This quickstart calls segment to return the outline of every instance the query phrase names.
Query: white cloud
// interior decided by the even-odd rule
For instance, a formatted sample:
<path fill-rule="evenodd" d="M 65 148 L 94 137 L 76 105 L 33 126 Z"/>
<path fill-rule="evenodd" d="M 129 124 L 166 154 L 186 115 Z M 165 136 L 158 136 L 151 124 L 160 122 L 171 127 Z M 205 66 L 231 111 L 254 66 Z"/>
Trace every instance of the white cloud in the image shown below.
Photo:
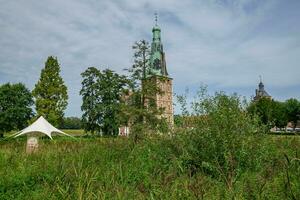
<path fill-rule="evenodd" d="M 294 87 L 300 85 L 299 76 L 300 28 L 283 29 L 298 20 L 300 16 L 291 11 L 299 9 L 300 4 L 288 5 L 276 0 L 269 1 L 247 0 L 211 0 L 207 1 L 193 0 L 182 1 L 166 0 L 138 1 L 132 0 L 98 1 L 60 0 L 45 1 L 22 0 L 18 1 L 5 1 L 1 3 L 0 14 L 0 84 L 8 80 L 13 82 L 22 81 L 32 88 L 38 79 L 47 56 L 52 55 L 57 56 L 62 68 L 62 75 L 69 89 L 70 100 L 67 115 L 80 115 L 81 100 L 79 93 L 81 80 L 80 73 L 90 66 L 109 67 L 119 72 L 131 65 L 132 57 L 131 45 L 137 40 L 144 38 L 151 40 L 151 30 L 153 23 L 153 12 L 158 11 L 160 16 L 159 23 L 162 28 L 162 34 L 166 52 L 169 72 L 174 78 L 175 91 L 180 92 L 185 85 L 194 86 L 202 82 L 215 87 L 227 90 L 256 87 L 258 75 L 263 75 L 266 85 L 273 89 L 280 88 L 287 88 L 287 94 L 293 94 L 293 90 L 299 98 L 299 88 L 297 92 Z M 281 93 L 277 97 L 281 99 L 290 96 Z M 253 88 L 244 93 L 252 93 Z"/>

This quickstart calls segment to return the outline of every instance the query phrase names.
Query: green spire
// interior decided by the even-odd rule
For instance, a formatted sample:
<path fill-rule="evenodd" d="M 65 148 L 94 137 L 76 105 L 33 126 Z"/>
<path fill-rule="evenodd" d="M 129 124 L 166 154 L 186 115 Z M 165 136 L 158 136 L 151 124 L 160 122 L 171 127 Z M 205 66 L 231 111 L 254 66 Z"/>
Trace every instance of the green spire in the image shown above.
<path fill-rule="evenodd" d="M 161 42 L 161 30 L 157 23 L 157 13 L 155 13 L 155 25 L 152 30 L 153 35 L 151 47 L 150 62 L 150 66 L 148 76 L 158 75 L 159 76 L 168 76 L 168 74 L 166 68 L 165 55 L 163 50 L 163 46 Z"/>

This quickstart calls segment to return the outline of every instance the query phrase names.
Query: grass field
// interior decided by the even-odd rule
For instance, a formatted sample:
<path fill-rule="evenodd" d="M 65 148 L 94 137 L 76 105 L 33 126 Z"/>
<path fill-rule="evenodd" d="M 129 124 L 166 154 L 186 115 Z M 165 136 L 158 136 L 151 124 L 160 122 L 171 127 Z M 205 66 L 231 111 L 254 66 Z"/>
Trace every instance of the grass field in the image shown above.
<path fill-rule="evenodd" d="M 84 130 L 80 129 L 81 130 L 67 129 L 62 129 L 62 131 L 73 136 L 81 136 L 85 134 Z"/>
<path fill-rule="evenodd" d="M 182 143 L 175 138 L 163 137 L 159 136 L 146 139 L 135 145 L 127 138 L 85 138 L 71 139 L 64 137 L 56 137 L 53 141 L 46 139 L 39 141 L 40 146 L 38 152 L 30 155 L 25 154 L 26 137 L 0 141 L 0 199 L 233 199 L 291 199 L 299 197 L 300 179 L 300 166 L 299 162 L 300 144 L 300 137 L 286 137 L 268 136 L 271 154 L 259 170 L 243 170 L 236 178 L 233 185 L 230 189 L 225 182 L 205 171 L 201 170 L 193 174 L 185 166 L 186 155 Z M 83 131 L 65 131 L 69 133 L 80 133 Z"/>

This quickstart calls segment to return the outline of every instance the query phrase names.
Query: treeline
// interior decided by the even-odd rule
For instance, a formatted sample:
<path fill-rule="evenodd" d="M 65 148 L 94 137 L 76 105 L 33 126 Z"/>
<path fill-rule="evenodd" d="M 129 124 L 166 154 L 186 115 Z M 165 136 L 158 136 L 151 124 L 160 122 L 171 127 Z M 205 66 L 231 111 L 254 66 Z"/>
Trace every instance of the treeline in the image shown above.
<path fill-rule="evenodd" d="M 134 141 L 138 141 L 142 134 L 160 131 L 167 132 L 168 126 L 165 119 L 157 117 L 164 111 L 157 107 L 154 101 L 156 94 L 161 93 L 160 89 L 152 82 L 145 81 L 149 66 L 150 48 L 149 43 L 144 40 L 142 40 L 133 44 L 134 56 L 134 62 L 132 67 L 126 70 L 129 74 L 128 76 L 122 75 L 108 69 L 100 70 L 95 67 L 91 67 L 89 68 L 81 74 L 83 79 L 80 94 L 82 97 L 82 102 L 81 110 L 83 111 L 82 120 L 84 130 L 92 134 L 105 135 L 118 135 L 119 126 L 130 126 L 131 130 L 131 135 Z"/>
<path fill-rule="evenodd" d="M 82 104 L 81 108 L 83 114 L 81 119 L 75 118 L 64 118 L 64 112 L 68 103 L 68 99 L 67 88 L 60 74 L 60 66 L 56 57 L 50 56 L 46 61 L 45 66 L 41 72 L 40 78 L 36 84 L 32 92 L 21 83 L 13 84 L 8 83 L 0 86 L 0 134 L 14 130 L 19 130 L 25 127 L 39 116 L 43 116 L 51 123 L 55 126 L 66 129 L 82 128 L 88 133 L 102 135 L 118 135 L 118 127 L 131 125 L 132 135 L 137 131 L 142 133 L 141 129 L 151 131 L 164 131 L 168 128 L 166 122 L 157 117 L 164 111 L 156 107 L 154 100 L 155 94 L 162 92 L 152 82 L 141 84 L 145 80 L 149 65 L 150 49 L 149 43 L 144 40 L 142 40 L 133 44 L 134 58 L 133 66 L 126 70 L 129 76 L 121 75 L 109 69 L 100 70 L 95 67 L 90 67 L 81 74 L 83 79 L 80 94 L 82 97 Z M 34 104 L 36 113 L 32 109 Z M 137 135 L 134 140 L 139 140 Z M 147 106 L 146 103 L 146 95 L 147 97 Z"/>
<path fill-rule="evenodd" d="M 2 137 L 4 132 L 8 132 L 14 130 L 19 130 L 24 128 L 31 122 L 41 115 L 45 117 L 48 121 L 56 126 L 60 126 L 63 122 L 64 112 L 67 106 L 68 95 L 67 94 L 67 89 L 61 76 L 60 75 L 60 67 L 56 57 L 49 56 L 41 73 L 40 78 L 36 84 L 32 92 L 21 83 L 13 84 L 8 83 L 0 86 L 0 134 Z M 33 112 L 33 105 L 35 104 L 36 113 Z"/>
<path fill-rule="evenodd" d="M 81 129 L 83 128 L 81 118 L 77 117 L 65 117 L 64 116 L 63 121 L 59 128 L 62 129 Z"/>
<path fill-rule="evenodd" d="M 64 113 L 68 103 L 68 99 L 67 88 L 60 74 L 60 66 L 57 58 L 50 56 L 46 61 L 45 66 L 41 72 L 40 78 L 36 84 L 32 92 L 21 83 L 13 84 L 8 83 L 0 86 L 0 134 L 14 130 L 19 130 L 25 127 L 38 117 L 42 115 L 51 123 L 55 126 L 65 129 L 77 129 L 82 128 L 88 133 L 95 135 L 117 135 L 119 126 L 130 126 L 132 136 L 136 142 L 144 133 L 159 132 L 168 132 L 170 128 L 164 119 L 157 117 L 164 111 L 156 106 L 154 97 L 158 94 L 162 94 L 162 92 L 152 81 L 145 81 L 149 72 L 150 47 L 148 41 L 142 40 L 133 44 L 133 65 L 128 69 L 126 69 L 128 76 L 121 75 L 109 69 L 101 70 L 95 67 L 89 67 L 81 74 L 82 78 L 82 86 L 80 92 L 82 99 L 82 104 L 81 109 L 83 113 L 82 118 L 65 118 Z M 258 116 L 260 122 L 270 128 L 274 127 L 285 128 L 288 122 L 293 122 L 294 129 L 300 116 L 300 102 L 296 99 L 290 99 L 284 102 L 277 101 L 265 98 L 252 102 L 243 108 L 243 111 L 253 116 Z M 175 124 L 179 127 L 194 127 L 194 123 L 198 123 L 199 119 L 201 120 L 205 119 L 206 113 L 189 113 L 185 95 L 177 95 L 177 100 L 183 113 L 175 116 Z M 194 101 L 191 106 L 195 110 L 200 106 Z M 204 92 L 203 88 L 199 91 L 201 95 Z M 34 104 L 36 113 L 32 110 Z"/>
<path fill-rule="evenodd" d="M 42 142 L 44 150 L 28 159 L 28 155 L 22 151 L 24 147 L 21 141 L 13 140 L 3 143 L 0 154 L 4 163 L 0 183 L 3 193 L 0 192 L 0 199 L 15 199 L 34 196 L 40 199 L 77 199 L 83 197 L 117 199 L 121 197 L 127 199 L 145 199 L 149 198 L 158 199 L 300 199 L 300 156 L 300 137 L 274 137 L 267 134 L 269 130 L 261 121 L 257 115 L 250 114 L 247 110 L 249 105 L 237 95 L 227 95 L 222 91 L 210 96 L 202 87 L 193 103 L 191 110 L 186 110 L 187 106 L 181 107 L 185 118 L 193 122 L 193 126 L 189 128 L 174 129 L 176 134 L 153 134 L 149 137 L 141 138 L 143 135 L 138 134 L 134 137 L 114 139 L 89 139 L 71 140 L 63 138 L 54 143 Z M 181 98 L 183 105 L 187 105 L 186 98 Z M 45 166 L 48 166 L 48 170 L 45 174 Z M 136 127 L 136 133 L 149 133 L 147 132 L 138 132 Z M 67 188 L 62 192 L 60 188 Z M 16 170 L 16 164 L 20 170 Z"/>
<path fill-rule="evenodd" d="M 295 129 L 297 125 L 298 120 L 300 120 L 300 101 L 297 101 L 299 100 L 293 98 L 289 99 L 284 102 L 282 102 L 267 98 L 262 98 L 257 101 L 252 102 L 248 107 L 248 111 L 252 114 L 258 115 L 261 121 L 261 122 L 271 128 L 276 127 L 281 129 L 286 128 L 286 127 L 289 122 L 292 123 L 293 130 L 294 129 Z"/>
<path fill-rule="evenodd" d="M 273 99 L 263 97 L 255 101 L 252 101 L 244 104 L 242 110 L 250 116 L 258 118 L 260 123 L 270 129 L 275 127 L 279 129 L 284 130 L 290 122 L 294 130 L 299 122 L 300 118 L 300 101 L 294 98 L 289 99 L 283 102 L 277 101 Z M 196 111 L 199 109 L 200 104 L 196 102 L 200 99 L 199 95 L 196 99 L 192 100 L 191 105 L 187 103 L 188 93 L 182 95 L 177 95 L 176 98 L 182 114 L 175 115 L 174 119 L 175 123 L 178 127 L 193 127 L 197 124 L 199 120 L 205 120 L 206 116 L 206 113 L 200 113 Z M 198 94 L 206 94 L 206 87 L 200 87 Z"/>

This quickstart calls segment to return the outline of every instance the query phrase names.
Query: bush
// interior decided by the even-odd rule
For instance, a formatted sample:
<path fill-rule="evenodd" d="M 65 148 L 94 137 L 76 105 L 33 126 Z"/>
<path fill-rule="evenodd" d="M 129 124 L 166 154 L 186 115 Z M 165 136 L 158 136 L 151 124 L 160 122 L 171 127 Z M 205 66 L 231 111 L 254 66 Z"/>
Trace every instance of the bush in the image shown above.
<path fill-rule="evenodd" d="M 263 161 L 267 155 L 267 150 L 264 145 L 265 139 L 265 127 L 261 126 L 256 118 L 250 117 L 245 110 L 246 102 L 241 100 L 239 96 L 235 95 L 227 95 L 223 93 L 216 93 L 213 97 L 202 91 L 197 100 L 193 102 L 193 113 L 199 117 L 193 128 L 185 132 L 183 137 L 186 148 L 185 153 L 182 158 L 185 168 L 189 170 L 190 175 L 192 176 L 199 172 L 203 173 L 219 180 L 226 184 L 227 188 L 231 189 L 238 178 L 244 171 L 254 171 L 259 169 L 263 166 Z"/>

